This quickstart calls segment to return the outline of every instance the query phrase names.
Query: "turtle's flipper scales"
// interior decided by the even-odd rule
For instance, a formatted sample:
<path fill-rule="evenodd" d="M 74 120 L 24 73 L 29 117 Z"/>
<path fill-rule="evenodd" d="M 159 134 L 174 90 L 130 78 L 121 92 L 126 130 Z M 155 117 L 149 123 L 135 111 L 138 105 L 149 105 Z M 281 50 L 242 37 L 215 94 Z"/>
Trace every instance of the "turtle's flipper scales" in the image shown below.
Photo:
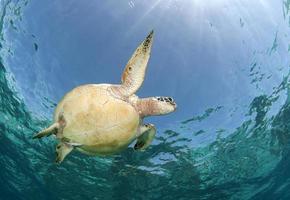
<path fill-rule="evenodd" d="M 37 133 L 34 137 L 33 135 L 33 139 L 39 139 L 45 136 L 47 137 L 51 135 L 52 134 L 57 132 L 59 126 L 58 123 L 55 123 L 53 124 L 46 129 L 41 131 L 42 132 Z"/>

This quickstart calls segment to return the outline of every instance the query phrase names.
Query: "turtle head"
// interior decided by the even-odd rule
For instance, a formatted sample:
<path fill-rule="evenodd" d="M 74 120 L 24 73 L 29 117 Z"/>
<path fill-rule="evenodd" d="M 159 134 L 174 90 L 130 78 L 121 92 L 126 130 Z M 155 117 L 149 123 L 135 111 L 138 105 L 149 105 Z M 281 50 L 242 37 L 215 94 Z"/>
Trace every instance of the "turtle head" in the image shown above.
<path fill-rule="evenodd" d="M 174 98 L 168 97 L 161 97 L 157 96 L 159 97 L 153 97 L 138 99 L 136 102 L 135 106 L 138 111 L 142 117 L 152 116 L 169 114 L 170 113 L 175 111 L 177 107 L 177 105 L 173 99 Z"/>
<path fill-rule="evenodd" d="M 168 97 L 154 97 L 153 99 L 155 102 L 155 107 L 154 105 L 157 115 L 161 115 L 168 114 L 175 111 L 177 109 L 177 105 L 173 99 L 174 98 Z"/>

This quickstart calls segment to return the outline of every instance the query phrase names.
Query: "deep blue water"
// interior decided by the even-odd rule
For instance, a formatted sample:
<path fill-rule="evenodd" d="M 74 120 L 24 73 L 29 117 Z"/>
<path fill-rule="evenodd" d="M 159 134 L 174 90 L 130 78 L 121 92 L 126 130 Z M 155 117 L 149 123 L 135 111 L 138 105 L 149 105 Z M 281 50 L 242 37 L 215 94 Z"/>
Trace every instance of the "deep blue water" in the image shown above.
<path fill-rule="evenodd" d="M 186 1 L 176 0 L 127 0 L 121 1 L 71 0 L 0 0 L 0 199 L 160 199 L 290 199 L 290 40 L 290 0 L 285 0 L 190 0 Z M 164 116 L 148 118 L 146 122 L 154 123 L 158 129 L 157 136 L 150 148 L 143 152 L 136 152 L 130 147 L 118 155 L 107 157 L 90 157 L 74 151 L 61 165 L 54 164 L 56 143 L 51 137 L 39 141 L 31 140 L 34 134 L 50 124 L 55 106 L 65 93 L 79 85 L 87 83 L 119 83 L 123 68 L 134 50 L 152 28 L 155 32 L 154 42 L 145 82 L 137 94 L 142 97 L 153 96 L 173 96 L 178 105 L 177 112 Z"/>

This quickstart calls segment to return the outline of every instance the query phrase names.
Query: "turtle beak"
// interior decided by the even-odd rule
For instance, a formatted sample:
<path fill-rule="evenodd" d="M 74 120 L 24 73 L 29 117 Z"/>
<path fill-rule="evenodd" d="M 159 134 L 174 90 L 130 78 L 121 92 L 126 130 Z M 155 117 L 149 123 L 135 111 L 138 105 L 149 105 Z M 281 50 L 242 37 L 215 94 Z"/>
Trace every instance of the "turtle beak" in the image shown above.
<path fill-rule="evenodd" d="M 177 108 L 177 104 L 173 102 L 170 104 L 174 106 L 174 110 L 175 112 Z"/>
<path fill-rule="evenodd" d="M 174 98 L 168 97 L 166 97 L 165 100 L 171 104 L 174 108 L 174 112 L 177 108 L 177 105 L 173 99 Z"/>

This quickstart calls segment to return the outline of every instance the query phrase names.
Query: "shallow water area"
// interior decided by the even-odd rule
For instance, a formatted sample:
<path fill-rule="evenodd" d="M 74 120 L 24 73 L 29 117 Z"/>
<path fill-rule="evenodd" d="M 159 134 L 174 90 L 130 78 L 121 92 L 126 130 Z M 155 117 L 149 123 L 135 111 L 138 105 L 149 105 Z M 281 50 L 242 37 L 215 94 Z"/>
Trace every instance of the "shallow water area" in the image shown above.
<path fill-rule="evenodd" d="M 289 182 L 290 106 L 289 77 L 290 55 L 290 0 L 252 1 L 248 0 L 186 1 L 177 0 L 141 1 L 83 1 L 45 0 L 41 1 L 23 0 L 0 0 L 0 171 L 0 199 L 289 199 Z M 90 83 L 119 83 L 124 66 L 137 46 L 153 28 L 155 33 L 152 53 L 144 83 L 137 95 L 141 97 L 158 96 L 172 96 L 179 106 L 176 112 L 166 116 L 152 117 L 145 120 L 156 125 L 158 132 L 153 144 L 144 152 L 135 152 L 131 146 L 120 154 L 107 157 L 90 157 L 74 151 L 60 166 L 54 163 L 56 142 L 52 137 L 37 141 L 31 139 L 34 134 L 50 124 L 55 106 L 66 92 L 79 85 Z"/>

